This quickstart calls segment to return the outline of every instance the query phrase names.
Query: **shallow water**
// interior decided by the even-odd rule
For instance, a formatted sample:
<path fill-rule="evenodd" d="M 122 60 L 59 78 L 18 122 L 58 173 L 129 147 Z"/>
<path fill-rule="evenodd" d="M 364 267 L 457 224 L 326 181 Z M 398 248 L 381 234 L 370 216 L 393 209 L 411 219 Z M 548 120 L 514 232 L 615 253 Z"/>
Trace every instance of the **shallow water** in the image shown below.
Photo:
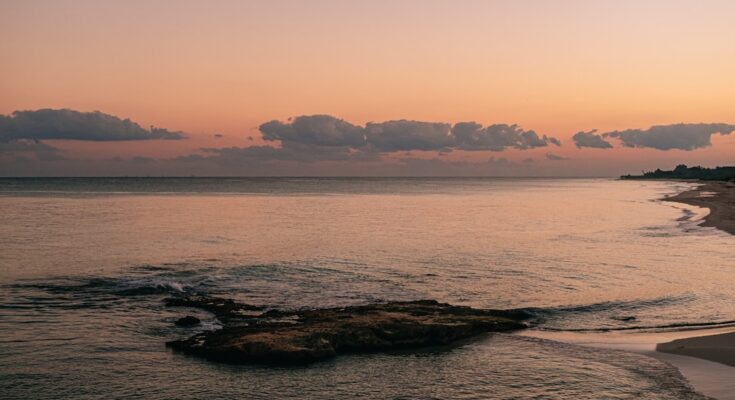
<path fill-rule="evenodd" d="M 689 390 L 673 368 L 645 356 L 609 350 L 596 350 L 515 335 L 493 335 L 448 349 L 383 355 L 349 356 L 299 369 L 280 369 L 213 364 L 167 352 L 164 341 L 193 333 L 171 323 L 187 311 L 162 308 L 162 298 L 177 292 L 199 292 L 234 297 L 248 303 L 281 308 L 335 306 L 385 300 L 430 298 L 478 307 L 527 309 L 537 330 L 652 330 L 700 324 L 724 324 L 735 320 L 735 290 L 729 282 L 734 238 L 711 228 L 698 228 L 693 221 L 703 210 L 655 200 L 690 186 L 682 183 L 599 180 L 511 179 L 44 179 L 38 180 L 0 180 L 0 386 L 4 398 L 142 397 L 147 398 L 342 398 L 353 395 L 370 398 L 687 398 Z M 218 323 L 211 316 L 191 310 L 206 321 L 202 329 L 215 329 Z"/>

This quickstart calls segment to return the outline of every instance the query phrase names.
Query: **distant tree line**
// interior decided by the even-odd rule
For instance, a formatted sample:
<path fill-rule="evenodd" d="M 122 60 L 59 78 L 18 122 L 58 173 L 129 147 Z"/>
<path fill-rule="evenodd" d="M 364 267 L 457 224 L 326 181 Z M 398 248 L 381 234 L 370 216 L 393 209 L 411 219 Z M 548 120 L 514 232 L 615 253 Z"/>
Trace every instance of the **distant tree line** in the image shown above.
<path fill-rule="evenodd" d="M 623 175 L 620 179 L 681 179 L 704 180 L 729 181 L 735 181 L 735 166 L 727 166 L 712 168 L 704 168 L 700 166 L 689 167 L 683 164 L 679 164 L 675 169 L 667 171 L 656 169 L 655 171 L 645 172 L 641 175 Z"/>

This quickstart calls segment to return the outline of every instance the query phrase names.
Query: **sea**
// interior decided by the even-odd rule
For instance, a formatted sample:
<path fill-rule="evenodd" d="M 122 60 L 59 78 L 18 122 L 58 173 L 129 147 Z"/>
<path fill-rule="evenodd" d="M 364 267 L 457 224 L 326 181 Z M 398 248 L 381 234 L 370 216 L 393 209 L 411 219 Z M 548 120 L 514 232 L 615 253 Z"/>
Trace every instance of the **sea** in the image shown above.
<path fill-rule="evenodd" d="M 422 178 L 39 178 L 31 179 L 0 179 L 0 399 L 673 399 L 701 399 L 675 367 L 643 354 L 616 349 L 590 348 L 529 335 L 489 334 L 448 347 L 375 354 L 348 355 L 302 367 L 274 367 L 222 364 L 171 352 L 164 342 L 221 326 L 207 312 L 163 307 L 163 298 L 184 293 L 220 296 L 267 308 L 286 309 L 334 307 L 398 300 L 429 299 L 482 308 L 522 310 L 530 315 L 529 332 L 618 332 L 622 334 L 732 325 L 735 321 L 734 236 L 697 225 L 708 210 L 660 199 L 694 187 L 692 183 L 601 179 Z M 196 328 L 176 327 L 173 321 L 186 314 L 196 315 L 204 322 Z"/>

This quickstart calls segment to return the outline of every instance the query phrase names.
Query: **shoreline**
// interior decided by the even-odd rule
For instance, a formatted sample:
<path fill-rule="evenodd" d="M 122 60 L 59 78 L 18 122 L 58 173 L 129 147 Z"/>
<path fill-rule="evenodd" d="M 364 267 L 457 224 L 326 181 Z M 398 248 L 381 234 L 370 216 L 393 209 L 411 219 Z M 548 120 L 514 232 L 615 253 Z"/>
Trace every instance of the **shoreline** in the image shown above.
<path fill-rule="evenodd" d="M 732 378 L 735 374 L 735 326 L 719 326 L 657 332 L 555 332 L 531 329 L 518 333 L 522 335 L 536 337 L 590 347 L 624 350 L 644 354 L 672 365 L 678 369 L 697 392 L 719 400 L 735 400 L 735 382 Z M 714 228 L 735 236 L 735 183 L 715 181 L 698 181 L 699 187 L 662 198 L 661 201 L 681 203 L 710 210 L 703 218 L 698 226 Z"/>
<path fill-rule="evenodd" d="M 735 382 L 732 378 L 735 374 L 735 367 L 689 355 L 682 355 L 659 351 L 658 346 L 662 343 L 666 343 L 693 340 L 701 340 L 712 336 L 729 335 L 735 339 L 735 327 L 717 327 L 692 330 L 676 330 L 657 332 L 631 332 L 627 331 L 589 332 L 571 332 L 547 331 L 536 329 L 530 329 L 516 333 L 520 335 L 534 337 L 587 347 L 627 351 L 642 354 L 672 365 L 684 376 L 695 391 L 709 397 L 719 400 L 735 400 Z"/>
<path fill-rule="evenodd" d="M 692 336 L 657 344 L 656 349 L 657 352 L 667 353 L 699 358 L 735 367 L 735 332 L 725 332 L 727 333 L 712 334 L 701 336 Z"/>
<path fill-rule="evenodd" d="M 723 329 L 704 329 L 689 332 L 678 337 L 670 337 L 663 341 L 659 340 L 652 352 L 648 352 L 650 356 L 669 363 L 677 367 L 680 371 L 698 391 L 720 400 L 735 399 L 735 384 L 730 377 L 735 376 L 735 330 L 725 328 Z M 662 198 L 662 201 L 680 203 L 708 209 L 708 214 L 703 217 L 698 226 L 714 228 L 735 236 L 735 183 L 719 181 L 699 181 L 699 186 L 691 190 L 684 191 L 675 195 Z"/>
<path fill-rule="evenodd" d="M 678 338 L 672 338 L 656 345 L 655 352 L 661 358 L 667 358 L 663 355 L 671 355 L 678 358 L 703 360 L 727 366 L 735 370 L 735 331 L 715 332 L 704 330 Z M 663 201 L 682 203 L 708 209 L 709 213 L 704 217 L 699 226 L 712 227 L 735 236 L 735 182 L 725 182 L 703 181 L 697 188 L 661 199 Z M 731 388 L 731 394 L 735 392 L 735 388 Z M 693 373 L 698 375 L 702 371 Z M 735 393 L 731 397 L 735 399 Z"/>
<path fill-rule="evenodd" d="M 700 226 L 716 228 L 730 234 L 735 235 L 735 183 L 727 182 L 720 182 L 702 181 L 700 186 L 694 189 L 685 191 L 675 195 L 662 198 L 662 201 L 681 203 L 709 209 L 709 214 L 705 216 Z"/>

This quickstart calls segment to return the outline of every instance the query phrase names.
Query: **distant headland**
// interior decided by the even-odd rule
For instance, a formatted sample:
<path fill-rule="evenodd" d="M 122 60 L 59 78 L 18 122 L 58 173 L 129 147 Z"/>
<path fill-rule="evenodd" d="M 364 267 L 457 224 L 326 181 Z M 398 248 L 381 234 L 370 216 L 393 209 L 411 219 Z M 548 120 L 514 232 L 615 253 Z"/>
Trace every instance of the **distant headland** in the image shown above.
<path fill-rule="evenodd" d="M 619 178 L 624 179 L 686 179 L 695 180 L 718 181 L 735 181 L 735 166 L 726 166 L 711 168 L 706 168 L 699 166 L 689 167 L 683 164 L 679 164 L 674 170 L 666 171 L 657 168 L 655 171 L 645 172 L 641 175 L 624 175 Z"/>

